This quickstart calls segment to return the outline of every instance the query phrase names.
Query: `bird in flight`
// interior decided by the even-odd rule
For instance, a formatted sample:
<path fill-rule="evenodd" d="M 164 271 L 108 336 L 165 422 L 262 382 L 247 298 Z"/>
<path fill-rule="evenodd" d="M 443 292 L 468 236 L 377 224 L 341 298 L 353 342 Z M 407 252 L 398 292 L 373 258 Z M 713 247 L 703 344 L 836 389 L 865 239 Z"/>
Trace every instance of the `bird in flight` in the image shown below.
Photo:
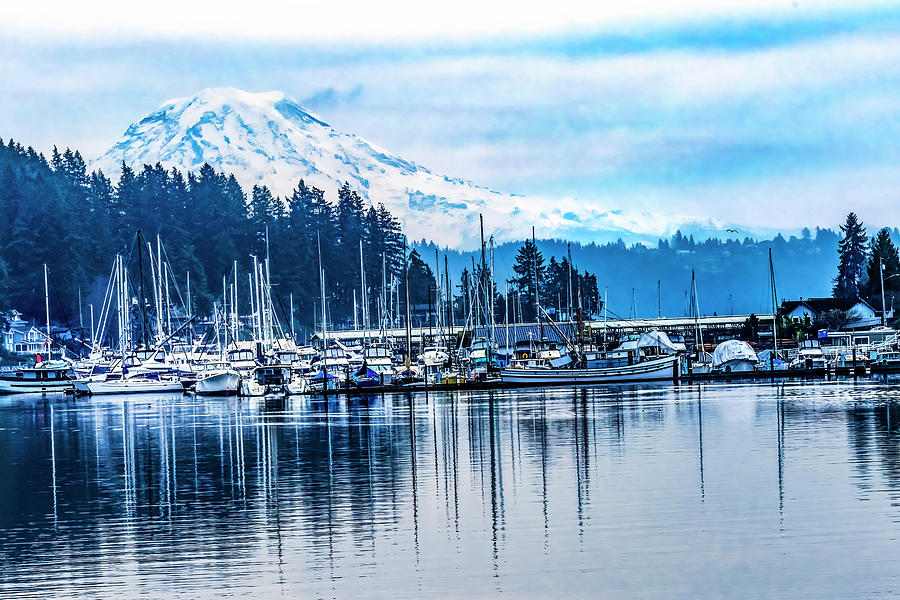
<path fill-rule="evenodd" d="M 740 232 L 736 229 L 731 228 L 727 228 L 726 231 L 729 232 L 734 233 L 736 234 Z"/>

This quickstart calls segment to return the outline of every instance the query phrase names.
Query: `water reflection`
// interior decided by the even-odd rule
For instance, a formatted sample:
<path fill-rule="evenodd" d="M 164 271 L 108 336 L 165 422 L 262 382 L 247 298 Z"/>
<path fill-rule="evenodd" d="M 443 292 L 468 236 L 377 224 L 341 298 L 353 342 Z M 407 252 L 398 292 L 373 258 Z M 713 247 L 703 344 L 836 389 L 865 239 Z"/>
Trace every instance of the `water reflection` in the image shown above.
<path fill-rule="evenodd" d="M 900 412 L 892 382 L 852 382 L 639 387 L 380 395 L 348 399 L 203 400 L 179 396 L 77 400 L 61 397 L 20 396 L 0 399 L 0 596 L 71 596 L 79 593 L 158 596 L 291 595 L 320 597 L 373 596 L 484 596 L 501 592 L 515 597 L 629 595 L 638 592 L 664 596 L 723 595 L 742 589 L 786 595 L 865 595 L 891 592 L 893 583 L 879 556 L 896 556 L 900 501 Z"/>

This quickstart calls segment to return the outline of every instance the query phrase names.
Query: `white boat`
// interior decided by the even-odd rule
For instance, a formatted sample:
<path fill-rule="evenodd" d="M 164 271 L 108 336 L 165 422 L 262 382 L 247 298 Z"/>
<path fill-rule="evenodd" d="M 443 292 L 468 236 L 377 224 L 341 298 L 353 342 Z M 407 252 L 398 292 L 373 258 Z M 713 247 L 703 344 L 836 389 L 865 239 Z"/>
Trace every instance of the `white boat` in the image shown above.
<path fill-rule="evenodd" d="M 893 368 L 900 367 L 900 352 L 892 350 L 879 352 L 874 363 L 880 367 L 889 367 Z"/>
<path fill-rule="evenodd" d="M 672 380 L 676 379 L 680 370 L 680 355 L 670 355 L 638 362 L 634 364 L 603 368 L 566 368 L 556 369 L 548 367 L 540 368 L 511 368 L 501 369 L 500 376 L 503 383 L 522 385 L 590 384 Z"/>
<path fill-rule="evenodd" d="M 290 393 L 289 386 L 292 382 L 292 371 L 290 365 L 264 365 L 256 367 L 248 377 L 244 378 L 241 384 L 241 395 L 248 396 L 280 395 Z"/>
<path fill-rule="evenodd" d="M 313 375 L 321 371 L 324 364 L 328 372 L 336 378 L 338 383 L 346 381 L 348 375 L 351 370 L 351 365 L 347 354 L 340 346 L 328 348 L 324 351 L 320 360 L 313 364 Z M 363 362 L 360 358 L 359 365 Z"/>
<path fill-rule="evenodd" d="M 115 394 L 160 393 L 183 392 L 184 388 L 180 380 L 176 377 L 170 377 L 147 373 L 138 374 L 130 376 L 111 373 L 77 382 L 77 389 L 82 389 L 92 395 Z"/>
<path fill-rule="evenodd" d="M 426 346 L 423 351 L 422 354 L 418 356 L 419 363 L 427 367 L 443 367 L 449 360 L 449 353 L 446 347 L 440 346 Z"/>
<path fill-rule="evenodd" d="M 202 395 L 236 395 L 240 390 L 240 374 L 227 363 L 209 363 L 197 373 L 195 388 L 196 393 Z"/>
<path fill-rule="evenodd" d="M 372 343 L 365 348 L 363 355 L 364 359 L 362 364 L 375 373 L 380 378 L 380 385 L 390 385 L 395 371 L 393 364 L 393 354 L 389 345 L 381 343 Z"/>
<path fill-rule="evenodd" d="M 720 343 L 715 349 L 713 353 L 713 369 L 718 372 L 730 373 L 735 372 L 750 372 L 755 370 L 759 361 L 755 351 L 745 342 L 739 340 L 731 339 Z"/>
<path fill-rule="evenodd" d="M 790 362 L 789 369 L 826 369 L 828 365 L 827 359 L 818 341 L 819 340 L 805 340 L 800 342 L 797 358 Z"/>
<path fill-rule="evenodd" d="M 62 361 L 37 363 L 34 367 L 0 371 L 0 393 L 63 392 L 74 389 L 69 374 L 70 366 Z"/>

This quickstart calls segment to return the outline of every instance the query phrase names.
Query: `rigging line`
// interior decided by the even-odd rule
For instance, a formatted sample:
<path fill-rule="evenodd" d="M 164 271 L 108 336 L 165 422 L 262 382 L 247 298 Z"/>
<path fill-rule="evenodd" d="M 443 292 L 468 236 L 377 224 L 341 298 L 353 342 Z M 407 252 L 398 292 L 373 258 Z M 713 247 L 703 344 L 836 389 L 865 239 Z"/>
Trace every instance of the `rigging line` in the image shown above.
<path fill-rule="evenodd" d="M 279 307 L 281 310 L 282 316 L 286 320 L 284 321 L 289 323 L 290 321 L 284 306 L 282 298 L 278 292 L 277 288 L 274 290 L 277 301 L 278 300 Z M 281 328 L 280 322 L 278 323 L 279 330 Z"/>
<path fill-rule="evenodd" d="M 127 275 L 126 278 L 126 286 L 130 288 L 131 293 L 138 297 L 139 301 L 140 309 L 138 313 L 140 317 L 141 325 L 143 331 L 153 332 L 152 331 L 147 322 L 144 307 L 145 298 L 140 297 L 138 286 L 134 284 L 133 274 L 134 273 L 127 269 L 128 260 L 125 261 Z M 130 311 L 131 310 L 127 307 L 125 308 Z M 146 345 L 146 340 L 143 341 Z"/>
<path fill-rule="evenodd" d="M 187 305 L 181 293 L 178 283 L 175 279 L 171 261 L 170 261 L 165 244 L 161 242 L 160 245 L 163 256 L 166 264 L 169 268 L 167 273 L 168 277 L 172 282 L 179 300 L 186 315 L 187 313 Z M 231 271 L 234 270 L 232 265 Z M 229 277 L 230 279 L 230 272 Z"/>
<path fill-rule="evenodd" d="M 49 268 L 47 268 L 47 272 L 50 283 L 53 288 L 57 301 L 63 313 L 64 319 L 65 320 L 68 332 L 74 334 L 74 331 L 71 326 L 69 322 L 67 312 L 63 304 L 59 294 L 59 291 L 54 281 L 51 273 Z"/>

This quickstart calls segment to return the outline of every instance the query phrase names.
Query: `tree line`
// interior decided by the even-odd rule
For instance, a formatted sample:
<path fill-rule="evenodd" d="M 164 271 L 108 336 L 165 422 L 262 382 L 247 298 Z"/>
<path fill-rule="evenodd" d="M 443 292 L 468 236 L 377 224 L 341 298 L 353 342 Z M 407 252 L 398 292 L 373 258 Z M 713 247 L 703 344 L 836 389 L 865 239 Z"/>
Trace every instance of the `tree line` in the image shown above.
<path fill-rule="evenodd" d="M 73 326 L 80 308 L 92 303 L 99 308 L 115 253 L 133 256 L 136 232 L 151 240 L 159 233 L 174 277 L 183 285 L 190 271 L 192 303 L 196 313 L 208 314 L 222 292 L 222 278 L 232 281 L 234 260 L 238 265 L 241 298 L 248 298 L 246 275 L 252 257 L 269 255 L 276 306 L 286 306 L 291 294 L 299 322 L 312 324 L 319 297 L 319 259 L 325 267 L 329 320 L 343 324 L 352 322 L 355 295 L 358 308 L 362 305 L 360 262 L 370 290 L 371 314 L 377 314 L 377 299 L 383 280 L 394 285 L 394 296 L 405 299 L 404 278 L 405 259 L 409 261 L 411 297 L 421 297 L 435 282 L 426 280 L 417 252 L 407 257 L 406 242 L 397 219 L 381 204 L 370 204 L 345 183 L 330 199 L 324 190 L 299 182 L 288 199 L 275 196 L 266 186 L 256 185 L 246 194 L 233 175 L 218 173 L 206 163 L 195 174 L 148 164 L 137 172 L 124 164 L 116 183 L 100 171 L 89 172 L 80 152 L 54 148 L 49 158 L 12 140 L 4 144 L 0 139 L 0 307 L 15 308 L 32 318 L 41 318 L 44 310 L 43 264 L 47 263 L 51 276 L 51 307 L 57 321 L 67 320 Z M 137 272 L 138 264 L 133 259 L 130 272 Z"/>
<path fill-rule="evenodd" d="M 255 185 L 247 194 L 233 175 L 217 172 L 206 163 L 196 173 L 164 168 L 160 163 L 135 170 L 123 163 L 116 182 L 99 170 L 90 172 L 79 151 L 53 149 L 50 158 L 12 140 L 0 144 L 0 308 L 14 308 L 39 321 L 44 316 L 43 264 L 47 263 L 51 277 L 51 306 L 55 321 L 77 329 L 80 312 L 92 303 L 99 311 L 115 253 L 129 257 L 133 294 L 151 295 L 149 284 L 141 288 L 149 270 L 145 248 L 137 248 L 137 233 L 142 231 L 143 245 L 160 235 L 173 281 L 180 282 L 179 296 L 184 297 L 190 272 L 192 312 L 208 315 L 222 294 L 222 280 L 233 282 L 237 264 L 239 298 L 249 298 L 248 274 L 252 257 L 269 257 L 275 305 L 284 321 L 290 296 L 298 324 L 319 326 L 320 318 L 319 262 L 325 266 L 327 317 L 331 326 L 347 326 L 360 321 L 363 311 L 362 271 L 365 275 L 370 325 L 377 326 L 380 317 L 399 317 L 392 323 L 405 322 L 406 280 L 414 324 L 428 323 L 427 307 L 438 312 L 438 275 L 416 249 L 409 247 L 397 220 L 383 204 L 371 204 L 345 183 L 331 196 L 301 180 L 288 198 L 277 197 L 265 185 Z M 568 261 L 551 258 L 548 265 L 531 241 L 522 246 L 522 275 L 511 282 L 514 304 L 509 317 L 534 321 L 533 276 L 535 265 L 542 302 L 549 307 L 567 304 Z M 463 323 L 470 316 L 477 274 L 466 269 L 450 284 L 454 322 Z M 596 277 L 573 270 L 573 294 L 583 294 L 585 309 L 596 310 Z M 495 285 L 495 312 L 499 320 L 506 305 L 505 287 Z"/>

